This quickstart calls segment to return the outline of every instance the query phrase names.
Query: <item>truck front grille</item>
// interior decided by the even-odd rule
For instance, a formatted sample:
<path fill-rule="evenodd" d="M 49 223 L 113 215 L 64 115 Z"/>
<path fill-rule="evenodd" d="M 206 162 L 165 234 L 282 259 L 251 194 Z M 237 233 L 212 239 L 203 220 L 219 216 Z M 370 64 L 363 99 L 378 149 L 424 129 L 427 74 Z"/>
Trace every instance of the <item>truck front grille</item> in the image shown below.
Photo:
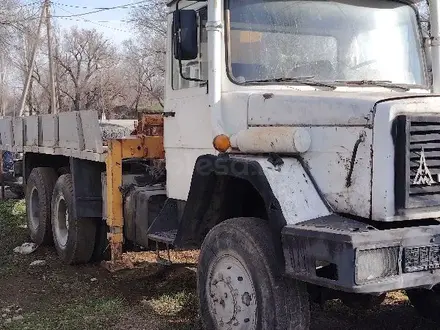
<path fill-rule="evenodd" d="M 394 132 L 396 151 L 395 163 L 396 169 L 395 185 L 396 199 L 396 209 L 426 208 L 440 205 L 440 117 L 430 116 L 400 116 L 396 119 Z"/>

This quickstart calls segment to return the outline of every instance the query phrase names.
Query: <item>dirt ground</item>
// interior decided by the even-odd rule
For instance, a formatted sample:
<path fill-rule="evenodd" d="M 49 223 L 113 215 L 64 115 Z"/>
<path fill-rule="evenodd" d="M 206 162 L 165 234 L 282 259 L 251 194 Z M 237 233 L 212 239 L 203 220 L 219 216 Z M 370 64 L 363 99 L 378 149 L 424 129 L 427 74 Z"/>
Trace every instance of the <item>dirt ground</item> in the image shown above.
<path fill-rule="evenodd" d="M 7 201 L 0 204 L 0 329 L 16 330 L 95 329 L 134 330 L 151 329 L 200 329 L 197 307 L 195 273 L 193 268 L 181 266 L 168 267 L 145 263 L 141 269 L 127 270 L 111 274 L 99 265 L 90 265 L 71 267 L 65 266 L 60 263 L 53 248 L 40 248 L 30 255 L 21 255 L 13 252 L 13 248 L 29 240 L 24 225 L 24 205 L 22 201 Z M 403 292 L 389 294 L 385 303 L 375 310 L 365 311 L 357 311 L 347 308 L 338 301 L 327 302 L 324 307 L 312 306 L 312 330 L 325 329 L 394 329 L 418 329 L 423 330 L 438 329 L 439 327 L 417 316 Z M 149 253 L 139 255 L 127 255 L 133 261 L 143 261 L 153 259 Z M 30 266 L 31 262 L 44 259 L 46 265 L 38 266 Z M 190 251 L 187 256 L 186 262 L 192 257 Z"/>

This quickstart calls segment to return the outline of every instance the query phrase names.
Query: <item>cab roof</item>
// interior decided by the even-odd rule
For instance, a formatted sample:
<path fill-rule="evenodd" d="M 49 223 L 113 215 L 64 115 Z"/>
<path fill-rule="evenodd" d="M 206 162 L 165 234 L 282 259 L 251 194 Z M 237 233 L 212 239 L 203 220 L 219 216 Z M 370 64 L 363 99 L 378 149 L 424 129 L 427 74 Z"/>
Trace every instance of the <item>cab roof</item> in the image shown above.
<path fill-rule="evenodd" d="M 421 2 L 423 0 L 391 0 L 390 1 L 398 2 L 415 3 L 413 4 Z M 174 4 L 180 0 L 167 0 L 167 6 L 169 7 L 173 5 Z M 200 2 L 205 2 L 208 0 L 189 0 L 187 1 Z M 287 0 L 285 1 L 289 1 L 291 0 Z"/>

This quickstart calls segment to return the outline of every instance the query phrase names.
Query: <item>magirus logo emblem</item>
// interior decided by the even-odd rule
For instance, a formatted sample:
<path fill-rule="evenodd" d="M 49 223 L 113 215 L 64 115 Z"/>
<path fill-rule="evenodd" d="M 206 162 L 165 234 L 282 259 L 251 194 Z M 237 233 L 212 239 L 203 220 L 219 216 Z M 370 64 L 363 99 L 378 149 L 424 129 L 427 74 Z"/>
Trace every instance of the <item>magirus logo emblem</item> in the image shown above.
<path fill-rule="evenodd" d="M 437 183 L 433 178 L 433 177 L 427 165 L 425 156 L 423 147 L 420 154 L 419 166 L 415 177 L 413 183 L 415 185 L 431 185 Z"/>

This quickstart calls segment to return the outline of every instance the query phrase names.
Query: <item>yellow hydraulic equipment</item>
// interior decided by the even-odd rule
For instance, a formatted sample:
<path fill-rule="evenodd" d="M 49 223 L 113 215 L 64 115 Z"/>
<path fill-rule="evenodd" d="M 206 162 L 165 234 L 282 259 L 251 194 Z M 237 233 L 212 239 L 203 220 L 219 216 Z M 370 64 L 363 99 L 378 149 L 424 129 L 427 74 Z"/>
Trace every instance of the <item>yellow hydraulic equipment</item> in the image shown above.
<path fill-rule="evenodd" d="M 150 159 L 164 159 L 163 130 L 151 130 L 152 126 L 159 127 L 162 123 L 163 118 L 159 115 L 144 114 L 140 119 L 138 127 L 135 132 L 136 136 L 131 136 L 126 138 L 109 140 L 108 145 L 108 155 L 106 159 L 107 188 L 107 224 L 109 228 L 108 237 L 111 253 L 111 260 L 105 263 L 105 267 L 112 272 L 122 268 L 126 268 L 127 264 L 122 259 L 122 250 L 124 238 L 123 231 L 124 224 L 123 213 L 122 178 L 122 163 L 123 159 L 135 158 Z M 155 134 L 155 136 L 147 135 L 145 134 Z"/>

